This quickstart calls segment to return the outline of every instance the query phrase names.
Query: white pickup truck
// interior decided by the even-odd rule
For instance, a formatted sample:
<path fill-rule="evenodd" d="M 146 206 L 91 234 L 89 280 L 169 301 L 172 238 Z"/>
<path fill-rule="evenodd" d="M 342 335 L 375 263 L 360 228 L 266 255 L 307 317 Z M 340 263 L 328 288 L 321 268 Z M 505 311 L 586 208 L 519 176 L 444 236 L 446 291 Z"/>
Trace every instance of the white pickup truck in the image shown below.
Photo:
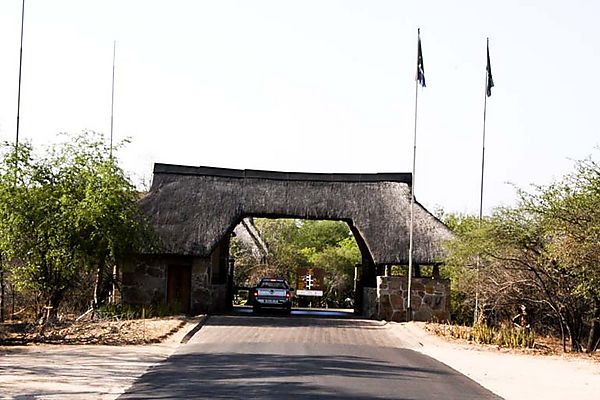
<path fill-rule="evenodd" d="M 255 288 L 251 292 L 252 305 L 255 313 L 258 312 L 263 308 L 282 308 L 289 313 L 291 310 L 291 299 L 293 291 L 285 279 L 277 278 L 262 278 Z"/>

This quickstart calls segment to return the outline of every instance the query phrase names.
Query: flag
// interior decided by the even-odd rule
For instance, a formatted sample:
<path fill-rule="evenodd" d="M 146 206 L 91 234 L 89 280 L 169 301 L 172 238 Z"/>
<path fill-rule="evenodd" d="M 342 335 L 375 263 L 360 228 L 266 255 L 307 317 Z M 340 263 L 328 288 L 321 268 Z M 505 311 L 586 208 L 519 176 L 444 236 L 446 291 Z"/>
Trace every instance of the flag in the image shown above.
<path fill-rule="evenodd" d="M 416 80 L 422 87 L 426 87 L 424 71 L 423 57 L 420 36 L 420 29 L 418 32 L 418 48 L 417 67 Z"/>
<path fill-rule="evenodd" d="M 494 88 L 494 84 L 492 76 L 490 60 L 489 49 L 489 40 L 488 38 L 487 49 L 487 67 L 486 65 L 487 76 L 486 93 L 489 98 L 491 95 L 491 90 L 493 86 Z"/>

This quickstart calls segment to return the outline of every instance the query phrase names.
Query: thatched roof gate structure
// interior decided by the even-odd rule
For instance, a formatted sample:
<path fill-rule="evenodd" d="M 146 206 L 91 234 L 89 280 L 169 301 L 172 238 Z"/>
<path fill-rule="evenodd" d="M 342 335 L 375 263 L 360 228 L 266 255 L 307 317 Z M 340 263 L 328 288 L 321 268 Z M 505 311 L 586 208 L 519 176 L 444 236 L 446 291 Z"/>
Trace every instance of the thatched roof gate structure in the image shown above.
<path fill-rule="evenodd" d="M 339 174 L 293 173 L 155 164 L 151 190 L 140 202 L 141 208 L 148 218 L 159 239 L 159 248 L 136 256 L 122 267 L 122 293 L 124 302 L 137 305 L 165 304 L 174 312 L 200 313 L 227 310 L 233 305 L 233 260 L 229 256 L 229 239 L 234 228 L 246 217 L 292 218 L 338 220 L 348 223 L 362 254 L 361 266 L 356 269 L 354 310 L 362 315 L 397 320 L 405 320 L 408 294 L 405 277 L 388 277 L 383 266 L 408 264 L 411 182 L 411 175 L 403 173 L 369 174 Z M 414 260 L 416 265 L 436 264 L 444 260 L 443 241 L 450 237 L 449 229 L 419 204 L 415 203 Z M 449 284 L 434 277 L 420 283 L 416 281 L 411 299 L 422 299 L 415 309 L 415 318 L 444 320 L 449 314 Z"/>
<path fill-rule="evenodd" d="M 343 220 L 349 224 L 363 253 L 375 265 L 408 264 L 411 177 L 408 173 L 347 174 L 295 173 L 182 166 L 156 163 L 151 191 L 141 200 L 141 206 L 154 228 L 162 244 L 161 254 L 207 257 L 244 217 L 286 217 L 310 219 Z M 416 264 L 433 264 L 441 261 L 444 254 L 442 242 L 451 236 L 448 228 L 417 202 L 415 203 L 414 260 Z"/>

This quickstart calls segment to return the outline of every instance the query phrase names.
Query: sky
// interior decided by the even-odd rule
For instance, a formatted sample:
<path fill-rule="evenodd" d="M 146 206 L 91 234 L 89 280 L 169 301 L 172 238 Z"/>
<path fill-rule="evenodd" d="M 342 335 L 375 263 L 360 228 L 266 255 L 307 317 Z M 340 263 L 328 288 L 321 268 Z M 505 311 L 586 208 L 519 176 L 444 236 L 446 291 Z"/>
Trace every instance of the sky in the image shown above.
<path fill-rule="evenodd" d="M 113 46 L 116 40 L 114 140 L 132 140 L 118 155 L 122 165 L 140 187 L 149 186 L 154 162 L 199 166 L 285 171 L 343 173 L 411 172 L 415 118 L 415 83 L 417 31 L 420 27 L 427 87 L 418 90 L 415 196 L 429 210 L 477 214 L 479 209 L 487 37 L 495 86 L 487 102 L 484 196 L 484 213 L 516 203 L 515 187 L 531 190 L 531 185 L 545 185 L 573 170 L 573 160 L 600 155 L 599 108 L 596 98 L 600 90 L 600 3 L 588 0 L 425 1 L 241 0 L 198 1 L 186 0 L 26 0 L 25 7 L 20 125 L 20 138 L 40 148 L 56 141 L 58 133 L 91 130 L 109 135 Z M 21 0 L 1 0 L 0 5 L 0 141 L 15 141 L 21 14 Z"/>

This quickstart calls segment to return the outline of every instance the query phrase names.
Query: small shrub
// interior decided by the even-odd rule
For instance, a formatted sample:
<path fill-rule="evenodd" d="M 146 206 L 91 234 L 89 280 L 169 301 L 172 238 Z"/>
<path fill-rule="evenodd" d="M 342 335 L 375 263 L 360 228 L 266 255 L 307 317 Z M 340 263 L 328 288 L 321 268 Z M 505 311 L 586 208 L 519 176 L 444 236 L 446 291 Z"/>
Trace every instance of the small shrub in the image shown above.
<path fill-rule="evenodd" d="M 451 325 L 450 328 L 450 335 L 455 338 L 459 339 L 468 340 L 472 340 L 472 331 L 471 333 L 472 328 L 460 325 Z"/>
<path fill-rule="evenodd" d="M 499 328 L 490 327 L 484 324 L 478 324 L 472 327 L 460 325 L 440 325 L 432 330 L 436 335 L 445 336 L 450 336 L 457 339 L 472 341 L 477 343 L 484 344 L 496 345 L 509 348 L 533 348 L 535 344 L 535 334 L 531 329 L 518 327 L 508 324 L 501 325 Z"/>
<path fill-rule="evenodd" d="M 472 336 L 474 341 L 478 343 L 485 344 L 496 344 L 497 333 L 495 329 L 484 324 L 476 324 L 472 330 Z"/>
<path fill-rule="evenodd" d="M 498 331 L 497 338 L 497 344 L 503 347 L 516 348 L 533 348 L 535 343 L 535 334 L 531 329 L 511 326 L 512 325 L 502 325 Z"/>

